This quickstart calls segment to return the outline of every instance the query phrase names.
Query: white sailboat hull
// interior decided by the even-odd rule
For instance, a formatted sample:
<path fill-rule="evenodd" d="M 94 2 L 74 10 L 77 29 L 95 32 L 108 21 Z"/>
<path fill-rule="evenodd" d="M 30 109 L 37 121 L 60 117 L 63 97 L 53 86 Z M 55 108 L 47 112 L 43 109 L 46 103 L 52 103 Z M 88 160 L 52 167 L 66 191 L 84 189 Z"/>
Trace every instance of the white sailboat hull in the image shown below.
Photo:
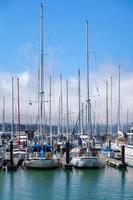
<path fill-rule="evenodd" d="M 133 167 L 133 146 L 128 146 L 126 147 L 125 148 L 125 162 L 129 165 L 127 166 Z"/>
<path fill-rule="evenodd" d="M 105 161 L 101 159 L 98 157 L 74 157 L 73 159 L 72 157 L 71 163 L 74 167 L 81 168 L 101 168 L 105 167 Z"/>
<path fill-rule="evenodd" d="M 42 159 L 37 158 L 39 159 L 29 159 L 25 160 L 24 165 L 26 168 L 40 168 L 44 169 L 42 168 L 46 169 L 53 168 L 57 168 L 58 167 L 58 163 L 57 159 L 52 159 L 54 158 L 50 159 L 40 158 Z"/>

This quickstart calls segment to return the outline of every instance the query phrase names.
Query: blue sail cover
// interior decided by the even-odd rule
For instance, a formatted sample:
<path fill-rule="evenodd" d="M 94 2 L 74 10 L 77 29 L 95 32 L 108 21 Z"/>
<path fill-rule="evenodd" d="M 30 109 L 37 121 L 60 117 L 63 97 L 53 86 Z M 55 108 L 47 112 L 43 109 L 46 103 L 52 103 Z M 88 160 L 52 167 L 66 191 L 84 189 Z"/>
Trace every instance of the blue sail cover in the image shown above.
<path fill-rule="evenodd" d="M 80 137 L 78 139 L 78 145 L 82 146 L 82 141 Z"/>
<path fill-rule="evenodd" d="M 44 157 L 45 155 L 45 153 L 43 149 L 39 151 L 39 153 L 38 157 Z"/>
<path fill-rule="evenodd" d="M 42 149 L 44 153 L 45 151 L 50 152 L 54 149 L 53 148 L 51 145 L 47 144 L 46 144 L 42 146 L 39 144 L 33 144 L 31 147 L 33 152 L 40 152 Z"/>
<path fill-rule="evenodd" d="M 111 149 L 107 146 L 105 147 L 103 147 L 102 150 L 104 152 L 109 152 L 113 150 Z"/>
<path fill-rule="evenodd" d="M 111 150 L 113 149 L 111 149 L 107 146 L 103 148 L 102 147 L 101 152 L 105 157 L 110 158 L 114 157 L 114 152 Z"/>
<path fill-rule="evenodd" d="M 39 152 L 41 149 L 41 145 L 39 144 L 33 144 L 31 147 L 33 152 Z"/>
<path fill-rule="evenodd" d="M 53 147 L 51 145 L 47 144 L 46 143 L 43 147 L 44 151 L 45 151 L 49 152 L 53 150 Z"/>

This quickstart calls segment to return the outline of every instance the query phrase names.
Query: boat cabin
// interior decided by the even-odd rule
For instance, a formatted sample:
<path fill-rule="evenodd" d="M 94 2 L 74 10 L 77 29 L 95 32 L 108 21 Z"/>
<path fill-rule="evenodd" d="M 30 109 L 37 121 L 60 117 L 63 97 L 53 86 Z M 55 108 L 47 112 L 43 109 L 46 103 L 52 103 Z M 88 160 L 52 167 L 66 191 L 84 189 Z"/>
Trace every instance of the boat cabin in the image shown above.
<path fill-rule="evenodd" d="M 127 136 L 127 145 L 133 145 L 133 132 L 128 133 L 126 134 Z"/>

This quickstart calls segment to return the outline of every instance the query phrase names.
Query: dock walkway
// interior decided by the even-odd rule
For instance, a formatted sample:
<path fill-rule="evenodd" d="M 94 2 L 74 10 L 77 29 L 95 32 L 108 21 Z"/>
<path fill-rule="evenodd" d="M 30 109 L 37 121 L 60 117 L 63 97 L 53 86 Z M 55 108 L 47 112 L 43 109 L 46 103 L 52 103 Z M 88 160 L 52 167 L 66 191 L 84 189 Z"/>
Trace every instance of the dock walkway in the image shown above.
<path fill-rule="evenodd" d="M 110 158 L 111 159 L 106 160 L 107 165 L 117 168 L 127 168 L 127 163 L 123 163 L 119 160 Z"/>

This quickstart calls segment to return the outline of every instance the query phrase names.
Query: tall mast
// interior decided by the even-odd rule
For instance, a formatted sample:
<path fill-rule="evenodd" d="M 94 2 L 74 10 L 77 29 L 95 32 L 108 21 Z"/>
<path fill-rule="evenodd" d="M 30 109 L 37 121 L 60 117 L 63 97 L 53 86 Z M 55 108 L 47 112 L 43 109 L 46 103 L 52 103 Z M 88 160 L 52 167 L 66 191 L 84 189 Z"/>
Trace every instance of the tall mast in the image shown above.
<path fill-rule="evenodd" d="M 13 139 L 14 133 L 14 80 L 12 76 L 12 132 L 11 139 Z"/>
<path fill-rule="evenodd" d="M 63 107 L 62 94 L 62 74 L 60 74 L 60 129 L 61 129 L 60 131 L 62 134 L 63 130 L 62 126 L 63 112 Z"/>
<path fill-rule="evenodd" d="M 86 60 L 87 74 L 87 100 L 88 108 L 87 106 L 88 110 L 88 114 L 87 112 L 88 118 L 87 117 L 88 121 L 88 124 L 87 127 L 88 125 L 87 130 L 89 135 L 90 133 L 90 99 L 89 94 L 90 96 L 89 92 L 90 94 L 89 87 L 89 51 L 88 36 L 88 22 L 86 19 Z"/>
<path fill-rule="evenodd" d="M 89 110 L 90 113 L 89 116 L 90 121 L 89 119 L 90 122 L 89 125 L 90 129 L 89 127 L 90 131 L 90 136 L 92 139 L 92 121 L 91 117 L 92 119 L 91 115 L 92 111 L 91 113 L 91 101 L 89 99 L 89 107 L 90 105 Z"/>
<path fill-rule="evenodd" d="M 5 133 L 5 97 L 3 95 L 3 119 L 2 128 L 2 132 Z"/>
<path fill-rule="evenodd" d="M 100 118 L 100 114 L 98 112 L 98 119 L 97 132 L 97 136 L 101 135 L 100 134 L 99 126 Z"/>
<path fill-rule="evenodd" d="M 38 67 L 38 114 L 37 119 L 38 125 L 37 123 L 38 128 L 38 132 L 40 136 L 40 70 Z"/>
<path fill-rule="evenodd" d="M 46 133 L 46 113 L 45 104 L 47 101 L 45 99 L 45 95 L 44 97 L 44 136 Z"/>
<path fill-rule="evenodd" d="M 67 121 L 67 141 L 68 139 L 68 135 L 69 135 L 68 131 L 69 127 L 68 128 L 69 122 L 69 116 L 68 103 L 68 80 L 66 80 L 66 107 Z"/>
<path fill-rule="evenodd" d="M 17 78 L 17 82 L 18 96 L 18 142 L 17 142 L 19 146 L 20 144 L 20 108 L 19 95 L 19 78 Z"/>
<path fill-rule="evenodd" d="M 80 105 L 81 103 L 79 102 L 81 102 L 80 89 L 80 69 L 78 69 L 78 96 L 79 98 L 78 99 L 79 103 L 78 101 L 79 105 L 79 133 L 81 133 L 81 113 L 80 115 L 81 111 Z"/>
<path fill-rule="evenodd" d="M 60 107 L 61 109 L 61 104 L 60 106 L 61 102 L 60 104 L 60 99 L 59 97 L 59 101 L 58 114 L 58 136 L 60 136 L 60 132 L 61 130 L 60 127 L 61 117 L 60 113 L 61 115 Z"/>
<path fill-rule="evenodd" d="M 129 119 L 129 111 L 127 107 L 127 131 L 128 133 L 128 129 Z"/>
<path fill-rule="evenodd" d="M 52 129 L 51 116 L 51 75 L 50 77 L 50 88 L 49 101 L 50 105 L 49 103 L 50 107 L 49 105 L 49 119 L 50 133 L 50 142 L 52 146 Z"/>
<path fill-rule="evenodd" d="M 84 123 L 84 103 L 82 101 L 82 109 L 81 114 L 82 112 L 81 119 L 81 135 L 83 135 L 83 130 L 84 126 L 83 121 Z"/>
<path fill-rule="evenodd" d="M 106 134 L 108 134 L 108 82 L 106 80 Z"/>
<path fill-rule="evenodd" d="M 118 119 L 117 130 L 117 134 L 120 129 L 120 66 L 118 66 L 119 72 L 119 80 L 118 93 L 118 118 L 117 121 Z"/>
<path fill-rule="evenodd" d="M 96 101 L 94 101 L 94 105 L 95 107 L 93 113 L 93 132 L 95 136 L 96 134 L 96 110 L 97 106 L 96 105 Z"/>
<path fill-rule="evenodd" d="M 41 89 L 40 87 L 41 91 L 40 91 L 41 93 L 41 100 L 40 104 L 41 102 L 40 109 L 41 126 L 40 129 L 42 135 L 43 131 L 43 104 L 44 88 L 44 57 L 43 42 L 43 5 L 41 2 L 41 31 L 40 40 L 41 38 L 40 45 L 41 54 L 40 57 L 40 65 L 41 81 L 41 87 L 40 85 Z"/>
<path fill-rule="evenodd" d="M 112 75 L 111 78 L 111 90 L 110 103 L 110 131 L 112 135 Z"/>
<path fill-rule="evenodd" d="M 87 127 L 88 122 L 87 124 L 88 120 L 88 114 L 87 113 L 88 107 L 86 103 L 85 108 L 85 128 L 87 133 L 88 125 Z"/>

